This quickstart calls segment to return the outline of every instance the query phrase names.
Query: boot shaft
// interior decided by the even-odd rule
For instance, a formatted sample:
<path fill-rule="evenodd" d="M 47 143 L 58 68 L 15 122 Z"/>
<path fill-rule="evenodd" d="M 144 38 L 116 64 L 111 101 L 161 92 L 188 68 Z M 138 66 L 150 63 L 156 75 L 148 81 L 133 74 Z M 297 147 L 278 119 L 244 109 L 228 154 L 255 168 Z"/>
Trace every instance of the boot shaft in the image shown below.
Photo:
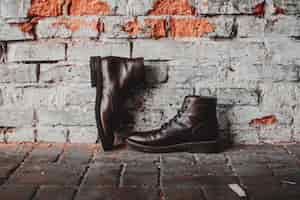
<path fill-rule="evenodd" d="M 202 122 L 200 121 L 205 121 L 210 120 L 208 121 L 215 120 L 216 118 L 216 111 L 217 99 L 213 97 L 190 96 L 185 97 L 185 98 L 182 106 L 183 116 L 186 116 L 190 118 L 192 122 L 197 123 Z"/>

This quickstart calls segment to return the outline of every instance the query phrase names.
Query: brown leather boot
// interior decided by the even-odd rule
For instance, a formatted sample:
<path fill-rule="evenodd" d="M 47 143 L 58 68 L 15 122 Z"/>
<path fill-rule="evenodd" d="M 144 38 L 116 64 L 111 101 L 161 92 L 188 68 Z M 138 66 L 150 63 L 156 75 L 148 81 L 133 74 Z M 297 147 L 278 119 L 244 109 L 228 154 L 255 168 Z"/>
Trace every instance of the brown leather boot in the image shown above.
<path fill-rule="evenodd" d="M 114 140 L 114 132 L 118 126 L 121 118 L 120 113 L 121 108 L 125 102 L 128 93 L 128 89 L 137 84 L 143 82 L 145 74 L 144 62 L 143 58 L 133 58 L 135 59 L 116 57 L 91 57 L 90 61 L 92 84 L 92 86 L 96 86 L 96 102 L 95 107 L 96 119 L 98 131 L 98 143 L 100 139 L 104 150 L 110 150 L 113 148 Z"/>
<path fill-rule="evenodd" d="M 216 98 L 193 96 L 186 96 L 182 107 L 176 116 L 167 123 L 166 123 L 159 129 L 146 132 L 140 132 L 135 134 L 127 139 L 129 146 L 140 151 L 149 152 L 169 152 L 182 151 L 195 152 L 212 153 L 218 151 L 218 124 L 216 114 L 216 105 L 217 101 Z"/>

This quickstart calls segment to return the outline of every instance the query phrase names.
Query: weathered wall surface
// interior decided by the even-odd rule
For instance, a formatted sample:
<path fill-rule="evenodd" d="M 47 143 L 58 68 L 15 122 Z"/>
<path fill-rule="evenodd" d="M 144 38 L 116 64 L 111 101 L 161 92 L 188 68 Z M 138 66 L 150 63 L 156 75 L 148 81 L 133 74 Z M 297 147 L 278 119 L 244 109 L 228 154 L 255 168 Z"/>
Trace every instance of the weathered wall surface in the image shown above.
<path fill-rule="evenodd" d="M 300 141 L 300 89 L 299 85 L 300 55 L 300 1 L 295 0 L 126 0 L 0 0 L 0 142 L 23 141 L 96 142 L 96 131 L 94 113 L 95 89 L 90 87 L 89 56 L 104 56 L 145 57 L 147 69 L 147 84 L 143 94 L 132 91 L 132 100 L 127 103 L 130 115 L 125 124 L 134 128 L 148 130 L 158 126 L 173 116 L 180 106 L 184 96 L 190 94 L 215 96 L 219 99 L 218 113 L 221 132 L 231 135 L 236 143 L 253 144 L 267 142 L 271 143 Z"/>

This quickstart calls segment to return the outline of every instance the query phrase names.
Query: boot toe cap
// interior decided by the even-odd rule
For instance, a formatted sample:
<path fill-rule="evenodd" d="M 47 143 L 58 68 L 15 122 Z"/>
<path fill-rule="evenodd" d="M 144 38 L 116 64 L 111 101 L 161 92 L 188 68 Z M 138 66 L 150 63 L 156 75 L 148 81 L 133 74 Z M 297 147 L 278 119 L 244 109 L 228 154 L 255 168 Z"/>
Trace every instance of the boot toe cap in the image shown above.
<path fill-rule="evenodd" d="M 143 143 L 147 140 L 144 139 L 146 138 L 141 135 L 134 135 L 127 138 L 127 140 L 131 142 L 139 143 Z"/>

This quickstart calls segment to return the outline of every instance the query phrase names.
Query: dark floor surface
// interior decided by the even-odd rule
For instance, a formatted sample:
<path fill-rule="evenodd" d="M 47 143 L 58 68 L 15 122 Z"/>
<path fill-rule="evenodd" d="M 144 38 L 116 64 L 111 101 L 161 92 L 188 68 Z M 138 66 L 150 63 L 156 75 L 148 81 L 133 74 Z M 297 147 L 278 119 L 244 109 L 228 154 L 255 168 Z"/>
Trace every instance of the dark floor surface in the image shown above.
<path fill-rule="evenodd" d="M 102 152 L 99 146 L 95 145 L 47 144 L 0 144 L 0 200 L 82 200 L 155 200 L 236 200 L 240 199 L 259 200 L 300 200 L 300 145 L 274 146 L 250 146 L 236 147 L 223 153 L 217 154 L 174 153 L 170 154 L 151 154 L 139 153 L 125 148 L 111 152 Z M 241 198 L 229 188 L 229 184 L 238 184 L 246 193 L 246 198 Z"/>

